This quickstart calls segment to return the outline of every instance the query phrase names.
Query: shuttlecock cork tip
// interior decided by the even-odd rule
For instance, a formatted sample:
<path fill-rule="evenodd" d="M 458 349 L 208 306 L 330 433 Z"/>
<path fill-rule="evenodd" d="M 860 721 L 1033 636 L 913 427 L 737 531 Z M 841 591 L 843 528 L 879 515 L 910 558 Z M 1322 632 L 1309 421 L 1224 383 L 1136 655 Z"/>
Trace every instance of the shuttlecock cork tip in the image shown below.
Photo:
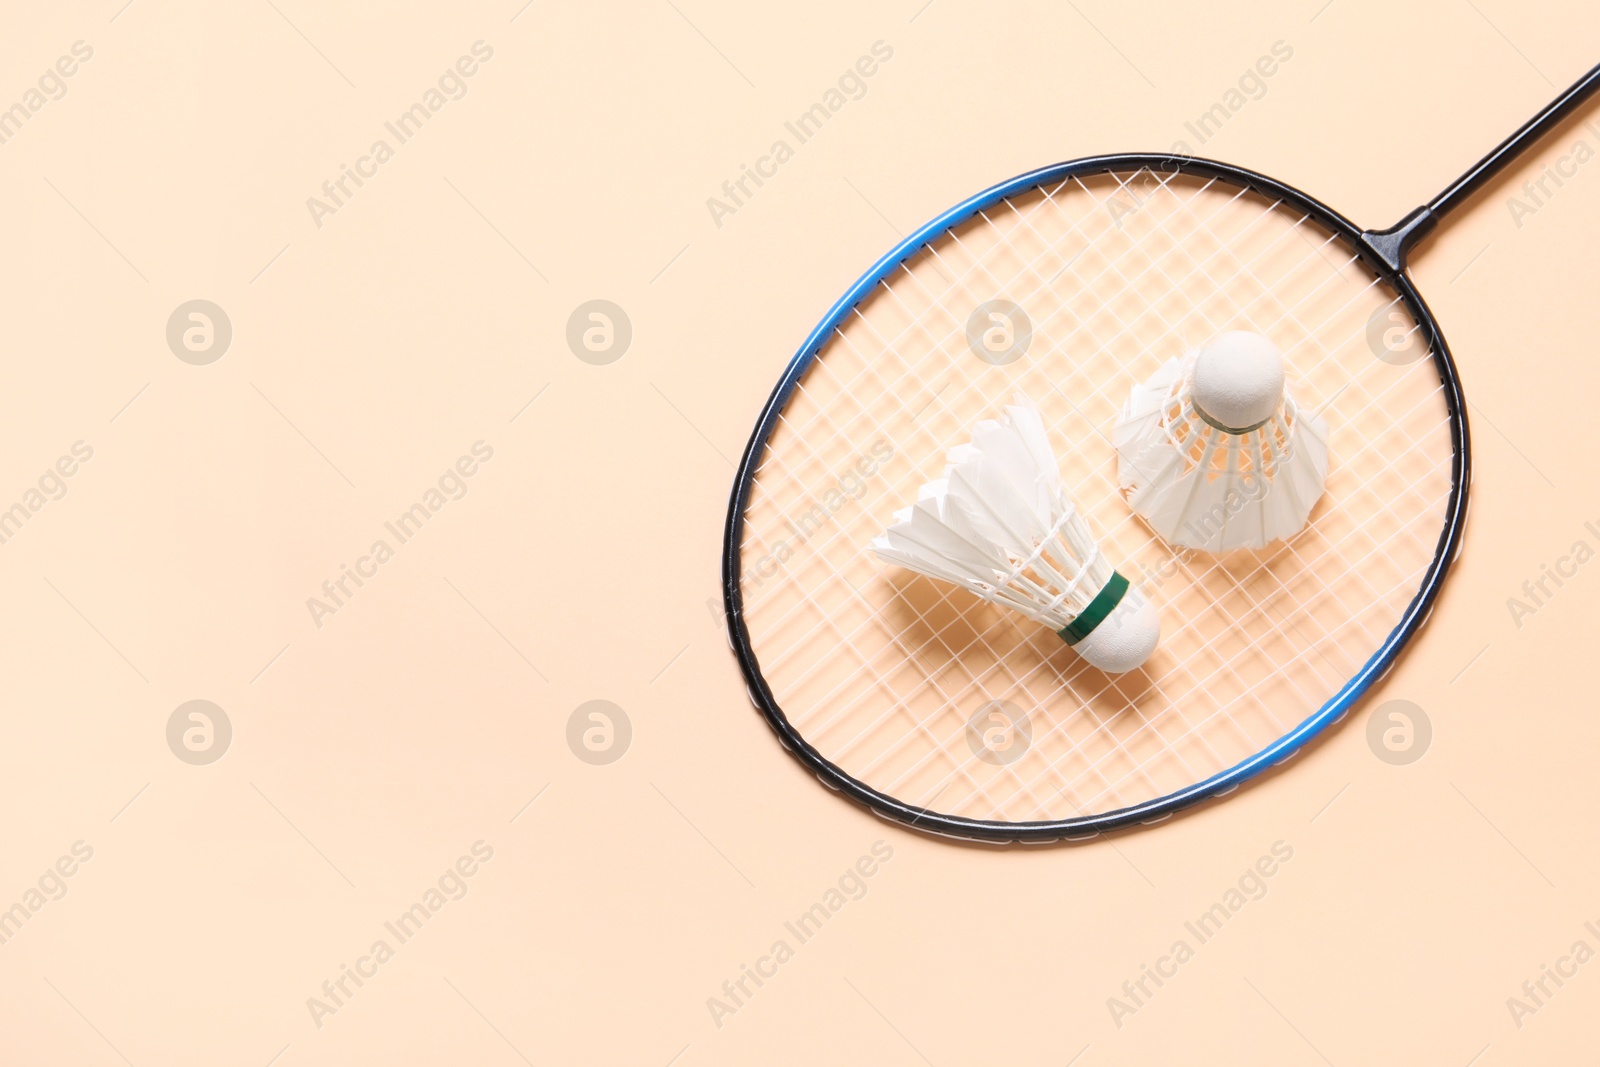
<path fill-rule="evenodd" d="M 1155 649 L 1160 637 L 1160 618 L 1149 599 L 1130 590 L 1104 620 L 1073 646 L 1074 650 L 1091 665 L 1107 673 L 1121 673 L 1133 670 L 1143 665 Z"/>
<path fill-rule="evenodd" d="M 1285 378 L 1282 355 L 1272 342 L 1259 334 L 1236 331 L 1222 334 L 1201 349 L 1196 357 L 1191 382 L 1191 398 L 1200 414 L 1219 429 L 1241 433 L 1256 428 L 1270 420 L 1284 398 Z"/>

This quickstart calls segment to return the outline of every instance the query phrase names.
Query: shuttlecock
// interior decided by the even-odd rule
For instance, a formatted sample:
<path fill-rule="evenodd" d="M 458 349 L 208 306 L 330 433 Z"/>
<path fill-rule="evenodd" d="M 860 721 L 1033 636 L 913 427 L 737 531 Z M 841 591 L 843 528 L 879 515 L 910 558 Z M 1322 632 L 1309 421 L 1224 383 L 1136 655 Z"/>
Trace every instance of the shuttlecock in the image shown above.
<path fill-rule="evenodd" d="M 1243 547 L 1260 548 L 1300 532 L 1324 490 L 1328 464 L 1326 420 L 1299 408 L 1286 386 L 1282 355 L 1269 339 L 1250 332 L 1228 332 L 1181 359 L 1170 359 L 1154 376 L 1134 389 L 1112 435 L 1119 458 L 1119 479 L 1131 508 L 1171 545 L 1217 553 Z"/>
<path fill-rule="evenodd" d="M 950 450 L 944 478 L 924 485 L 915 504 L 895 514 L 896 521 L 870 547 L 883 560 L 953 584 L 1056 630 L 1086 661 L 1106 672 L 1128 672 L 1144 663 L 1160 638 L 1159 618 L 1153 606 L 1106 559 L 1082 515 L 1066 491 L 1040 415 L 1028 398 L 1018 395 L 1003 421 L 985 420 L 976 426 L 971 443 Z"/>

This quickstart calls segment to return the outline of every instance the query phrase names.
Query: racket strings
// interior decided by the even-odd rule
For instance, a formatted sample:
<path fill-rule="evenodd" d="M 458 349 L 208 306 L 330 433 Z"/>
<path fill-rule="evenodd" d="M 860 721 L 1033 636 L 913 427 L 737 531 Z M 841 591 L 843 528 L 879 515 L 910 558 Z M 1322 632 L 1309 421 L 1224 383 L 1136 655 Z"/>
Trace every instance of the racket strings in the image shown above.
<path fill-rule="evenodd" d="M 971 255 L 971 262 L 965 271 L 958 272 L 955 280 L 944 293 L 934 293 L 922 287 L 928 303 L 923 313 L 911 320 L 900 334 L 892 338 L 880 338 L 886 349 L 892 350 L 895 345 L 904 341 L 912 331 L 922 329 L 926 324 L 926 316 L 936 311 L 945 310 L 941 299 L 956 291 L 956 287 L 969 279 L 972 273 L 982 269 L 981 256 Z M 1048 204 L 1069 182 L 1064 181 L 1051 190 L 1047 191 L 1041 204 Z M 921 287 L 921 278 L 902 263 L 897 269 Z M 879 283 L 877 291 L 887 293 L 898 300 L 898 295 L 886 279 Z M 866 361 L 857 375 L 871 372 L 876 374 L 876 365 Z M 921 254 L 931 259 L 940 258 L 937 248 L 928 247 Z M 902 385 L 904 378 L 915 375 L 914 368 L 907 366 L 901 380 L 891 383 L 895 386 Z M 1025 294 L 1025 298 L 1038 295 L 1046 287 L 1042 284 L 1038 289 Z M 959 232 L 952 229 L 945 235 L 959 242 Z M 856 389 L 860 382 L 849 382 L 844 386 L 849 389 Z M 858 307 L 852 311 L 858 319 L 864 319 Z M 844 337 L 844 330 L 836 328 L 835 337 Z M 1041 258 L 1051 250 L 1047 249 L 1035 259 Z M 916 384 L 926 387 L 928 383 L 920 381 Z M 1075 229 L 1066 236 L 1076 233 Z M 802 381 L 800 388 L 805 388 Z M 780 412 L 780 419 L 785 417 Z"/>
<path fill-rule="evenodd" d="M 908 367 L 906 375 L 903 375 L 901 379 L 891 383 L 885 388 L 893 388 L 898 389 L 904 382 L 904 378 L 914 375 L 914 370 Z M 947 294 L 934 294 L 930 293 L 930 308 L 938 308 L 941 306 L 939 302 L 940 297 Z M 885 346 L 892 346 L 903 338 L 898 337 L 893 339 L 884 339 Z M 853 390 L 859 387 L 859 381 L 853 381 L 845 385 L 845 388 L 851 389 Z M 1124 287 L 1124 291 L 1130 288 L 1133 282 L 1138 280 L 1137 278 L 1129 281 L 1128 285 Z M 874 368 L 874 364 L 869 363 L 865 365 L 869 369 Z M 1070 337 L 1063 339 L 1062 344 L 1071 339 Z M 926 383 L 919 382 L 916 384 L 926 386 Z M 1216 254 L 1220 254 L 1223 249 L 1218 249 Z M 979 268 L 975 265 L 970 269 L 975 270 Z M 1204 266 L 1201 264 L 1196 267 L 1197 270 Z M 907 331 L 915 327 L 915 323 L 913 326 L 907 328 Z M 803 382 L 799 388 L 804 388 Z M 858 315 L 860 314 L 859 310 L 855 313 Z M 842 433 L 844 431 L 835 431 L 838 433 Z M 1354 261 L 1353 256 L 1350 262 Z M 1242 190 L 1239 195 L 1243 195 Z M 1095 279 L 1096 282 L 1099 279 Z"/>
<path fill-rule="evenodd" d="M 1123 684 L 1091 672 L 1062 652 L 1000 618 L 982 602 L 940 591 L 933 598 L 870 573 L 857 557 L 877 518 L 865 505 L 823 537 L 801 545 L 810 578 L 792 572 L 746 602 L 761 663 L 789 716 L 812 741 L 846 731 L 834 745 L 841 758 L 864 748 L 856 767 L 899 772 L 870 783 L 896 793 L 930 766 L 944 765 L 941 776 L 923 779 L 915 794 L 929 802 L 948 793 L 957 779 L 965 786 L 965 813 L 996 817 L 1020 797 L 1036 814 L 1061 814 L 1062 805 L 1093 807 L 1099 800 L 1125 802 L 1172 784 L 1150 773 L 1156 759 L 1173 759 L 1189 782 L 1237 760 L 1240 748 L 1207 731 L 1248 695 L 1251 682 L 1221 660 L 1205 668 L 1180 656 L 1171 675 L 1188 679 L 1182 699 L 1143 700 L 1138 692 L 1122 696 Z M 929 288 L 918 268 L 920 260 L 933 264 L 968 292 L 981 283 L 987 290 L 1021 292 L 1024 305 L 1053 284 L 1040 268 L 1056 248 L 1039 228 L 1051 220 L 1038 217 L 1067 189 L 1064 182 L 1024 210 L 1012 200 L 981 222 L 994 231 L 999 217 L 1019 220 L 1040 249 L 1005 277 L 996 274 L 970 231 L 934 245 L 877 288 L 874 300 L 888 294 L 911 318 L 887 335 L 864 303 L 834 336 L 797 391 L 806 418 L 795 415 L 795 400 L 783 416 L 783 432 L 770 443 L 756 478 L 758 494 L 803 502 L 817 487 L 807 470 L 825 470 L 839 443 L 858 442 L 863 424 L 913 457 L 917 471 L 894 475 L 898 493 L 929 461 L 916 462 L 915 452 L 940 453 L 975 415 L 988 414 L 1002 389 L 990 384 L 994 371 L 961 349 L 960 316 L 940 305 L 969 306 L 977 301 L 952 298 L 953 287 Z M 1325 343 L 1299 312 L 1320 290 L 1341 284 L 1338 271 L 1328 264 L 1328 276 L 1290 301 L 1262 281 L 1259 260 L 1306 221 L 1298 217 L 1252 259 L 1239 257 L 1213 224 L 1243 193 L 1239 190 L 1202 219 L 1190 208 L 1199 191 L 1185 201 L 1189 219 L 1213 246 L 1201 258 L 1150 200 L 1140 208 L 1172 246 L 1165 262 L 1160 251 L 1131 245 L 1122 252 L 1143 252 L 1143 259 L 1108 256 L 1100 272 L 1086 279 L 1076 268 L 1088 245 L 1054 279 L 1071 270 L 1073 284 L 1107 305 L 1109 324 L 1084 315 L 1067 337 L 1055 337 L 1039 359 L 1055 358 L 1081 330 L 1095 348 L 1137 338 L 1137 356 L 1153 353 L 1185 325 L 1210 330 L 1243 320 L 1261 329 L 1261 318 L 1297 326 L 1297 345 L 1310 338 L 1324 363 L 1338 360 L 1348 342 Z M 1274 567 L 1280 552 L 1242 576 L 1214 561 L 1200 568 L 1163 550 L 1142 530 L 1146 545 L 1177 564 L 1166 584 L 1221 585 L 1211 603 L 1180 614 L 1166 640 L 1209 632 L 1218 626 L 1248 629 L 1278 611 L 1280 627 L 1310 627 L 1316 614 Z M 1022 768 L 981 766 L 961 742 L 964 725 L 948 713 L 968 698 L 1009 694 L 1024 694 L 1029 705 L 1067 704 L 1045 730 L 1035 730 L 1032 749 L 1051 748 L 1056 756 Z M 1220 257 L 1233 271 L 1224 278 L 1209 277 L 1211 292 L 1197 299 L 1176 323 L 1157 308 L 1158 331 L 1117 314 L 1111 300 L 1149 287 L 1152 271 L 1169 290 L 1190 281 Z M 1301 639 L 1299 651 L 1280 660 L 1280 670 L 1299 703 L 1314 711 L 1349 666 L 1331 661 L 1328 635 L 1348 627 L 1316 626 L 1317 636 Z M 1376 540 L 1367 552 L 1351 560 L 1337 538 L 1328 538 L 1315 559 L 1302 558 L 1297 542 L 1287 547 L 1296 572 L 1313 570 L 1317 560 L 1332 555 L 1343 567 L 1323 581 L 1344 581 L 1354 572 L 1368 594 L 1381 596 L 1383 591 L 1365 580 L 1365 566 L 1375 554 L 1389 555 L 1387 540 Z M 1127 376 L 1076 375 L 1070 407 L 1090 406 L 1103 413 L 1109 395 L 1126 390 Z M 1302 718 L 1305 707 L 1282 717 L 1269 708 L 1261 722 L 1231 726 L 1256 748 Z M 885 425 L 896 417 L 924 422 L 928 448 L 911 448 Z M 781 526 L 756 523 L 759 502 L 752 500 L 747 551 L 780 541 Z M 1066 232 L 1082 234 L 1105 201 L 1080 180 L 1072 188 L 1090 201 Z M 1052 437 L 1058 446 L 1083 430 L 1083 418 L 1070 412 L 1052 418 Z M 844 674 L 814 651 L 822 633 L 832 636 L 831 647 L 855 665 Z M 1357 615 L 1355 628 L 1374 650 L 1384 628 Z M 769 641 L 759 638 L 757 624 L 775 635 L 798 620 L 812 624 L 799 634 Z M 1104 467 L 1106 455 L 1090 460 L 1073 444 L 1064 463 Z M 1241 303 L 1227 289 L 1237 278 L 1251 282 L 1253 300 Z M 914 331 L 932 332 L 938 340 L 916 352 L 906 341 Z M 1081 711 L 1111 695 L 1118 707 L 1099 716 Z M 1362 297 L 1357 291 L 1323 318 L 1318 330 Z M 873 735 L 902 720 L 911 726 L 885 742 Z M 1308 234 L 1309 260 L 1336 240 L 1330 235 L 1315 243 Z M 1271 635 L 1259 632 L 1237 651 L 1261 647 Z M 1384 393 L 1364 389 L 1368 408 L 1381 404 Z M 1406 442 L 1426 451 L 1429 436 L 1421 431 Z M 1117 719 L 1137 720 L 1136 731 L 1118 733 Z M 1310 660 L 1314 686 L 1293 668 Z M 1276 206 L 1258 211 L 1246 228 L 1260 225 Z M 1075 719 L 1090 719 L 1091 731 L 1074 735 Z M 1250 587 L 1269 576 L 1277 581 L 1258 595 Z M 842 620 L 841 603 L 850 601 L 858 612 Z M 1105 280 L 1112 273 L 1121 284 L 1107 293 Z M 1098 518 L 1118 511 L 1086 506 Z M 848 363 L 854 375 L 841 377 L 836 367 Z M 1335 452 L 1336 464 L 1360 456 Z M 1388 509 L 1400 506 L 1401 494 L 1391 495 Z M 942 331 L 928 325 L 941 316 L 946 321 Z M 1221 304 L 1208 307 L 1200 301 L 1221 296 Z M 787 700 L 785 686 L 805 698 Z M 869 714 L 874 701 L 883 703 L 880 714 Z M 1182 747 L 1190 738 L 1201 742 L 1194 750 Z M 1361 451 L 1379 448 L 1378 441 L 1367 441 Z M 1153 754 L 1144 742 L 1158 735 Z M 1158 192 L 1174 179 L 1157 179 Z M 1050 315 L 1038 331 L 1048 336 Z M 913 758 L 895 762 L 910 747 Z M 1433 402 L 1443 424 L 1443 404 Z M 1100 425 L 1090 427 L 1104 444 Z M 1324 392 L 1324 406 L 1338 398 Z M 1326 660 L 1327 677 L 1316 659 Z M 1239 606 L 1223 601 L 1231 593 Z M 1067 396 L 1056 382 L 1052 392 Z"/>
<path fill-rule="evenodd" d="M 854 382 L 853 383 L 854 385 Z"/>
<path fill-rule="evenodd" d="M 891 383 L 885 383 L 884 389 L 899 392 L 904 382 L 905 377 L 914 376 L 915 372 L 913 368 L 907 368 L 907 374 L 902 376 L 902 378 Z M 844 383 L 843 388 L 853 391 L 858 390 L 861 386 L 858 374 L 858 380 Z M 901 338 L 897 338 L 893 340 L 884 339 L 884 343 L 886 347 L 891 347 Z M 930 307 L 938 307 L 937 298 L 934 294 L 928 294 L 934 298 L 934 302 L 930 303 Z M 875 367 L 875 364 L 868 362 L 865 364 L 866 368 L 871 369 Z M 835 436 L 841 435 L 845 432 L 836 428 L 835 432 Z M 927 384 L 919 380 L 916 384 L 920 385 L 926 388 Z M 805 386 L 802 382 L 799 388 L 804 390 Z M 877 428 L 883 430 L 882 425 Z M 845 343 L 849 343 L 847 339 Z"/>
<path fill-rule="evenodd" d="M 1279 666 L 1286 668 L 1315 654 L 1323 659 L 1331 669 L 1330 678 L 1335 681 L 1348 675 L 1353 664 L 1338 665 L 1327 659 L 1324 645 L 1320 642 L 1308 642 L 1307 647 L 1292 660 Z M 1381 550 L 1376 549 L 1365 557 L 1352 561 L 1341 559 L 1347 567 L 1334 578 L 1339 579 L 1362 576 L 1365 565 Z M 1185 731 L 1172 739 L 1172 743 L 1185 738 L 1209 724 L 1210 720 L 1226 711 L 1226 706 L 1219 706 L 1218 711 L 1197 723 L 1190 723 Z M 1214 681 L 1223 668 L 1219 667 L 1211 676 L 1194 679 L 1196 688 L 1203 694 L 1209 694 L 1208 683 Z M 1268 576 L 1270 572 L 1263 568 L 1253 572 L 1251 578 L 1236 583 L 1240 591 L 1248 593 L 1250 581 Z M 1279 622 L 1299 630 L 1299 624 L 1292 616 L 1280 612 Z M 1252 600 L 1252 606 L 1264 613 L 1272 608 L 1271 600 Z M 1085 802 L 1091 805 L 1111 791 L 1109 787 L 1100 794 L 1089 795 Z M 1285 724 L 1268 713 L 1280 733 L 1284 731 Z M 1264 637 L 1257 637 L 1246 648 L 1254 648 L 1263 641 Z M 1242 626 L 1243 620 L 1230 618 L 1229 621 Z M 1186 626 L 1195 626 L 1195 619 L 1186 621 Z M 1309 695 L 1296 686 L 1301 695 L 1309 699 Z M 1288 552 L 1295 551 L 1292 543 L 1286 546 Z M 1110 783 L 1110 788 L 1123 783 L 1119 781 Z M 1377 635 L 1368 630 L 1367 635 L 1375 639 Z M 1444 502 L 1442 498 L 1438 503 L 1442 507 Z M 1063 728 L 1059 724 L 1054 730 Z M 1297 603 L 1297 608 L 1305 606 Z"/>
<path fill-rule="evenodd" d="M 847 387 L 854 388 L 857 383 L 849 383 L 851 384 Z"/>

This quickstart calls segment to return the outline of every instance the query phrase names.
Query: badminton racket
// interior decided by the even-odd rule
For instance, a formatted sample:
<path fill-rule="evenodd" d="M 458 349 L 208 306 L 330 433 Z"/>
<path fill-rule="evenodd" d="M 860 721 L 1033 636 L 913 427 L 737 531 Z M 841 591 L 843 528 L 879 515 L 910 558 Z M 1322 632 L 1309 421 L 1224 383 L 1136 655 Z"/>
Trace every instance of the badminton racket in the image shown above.
<path fill-rule="evenodd" d="M 1471 473 L 1463 387 L 1441 329 L 1405 268 L 1416 242 L 1600 88 L 1597 66 L 1444 191 L 1388 229 L 1366 230 L 1294 186 L 1227 163 L 1171 154 L 1108 155 L 1048 166 L 980 192 L 921 227 L 864 273 L 804 340 L 764 407 L 736 473 L 724 539 L 724 592 L 729 635 L 753 702 L 784 746 L 828 787 L 915 829 L 967 839 L 1037 842 L 1077 838 L 1152 821 L 1231 790 L 1286 760 L 1350 711 L 1420 631 L 1462 542 Z M 1162 641 L 1143 668 L 1120 675 L 1096 671 L 1046 629 L 962 590 L 881 563 L 867 547 L 925 482 L 941 476 L 947 451 L 1019 392 L 1034 399 L 1066 482 L 1120 572 L 1160 609 Z M 1327 491 L 1304 530 L 1286 541 L 1217 555 L 1172 549 L 1131 513 L 1120 492 L 1110 430 L 1131 387 L 1186 350 L 1226 330 L 1256 331 L 1279 346 L 1298 405 L 1329 423 Z"/>

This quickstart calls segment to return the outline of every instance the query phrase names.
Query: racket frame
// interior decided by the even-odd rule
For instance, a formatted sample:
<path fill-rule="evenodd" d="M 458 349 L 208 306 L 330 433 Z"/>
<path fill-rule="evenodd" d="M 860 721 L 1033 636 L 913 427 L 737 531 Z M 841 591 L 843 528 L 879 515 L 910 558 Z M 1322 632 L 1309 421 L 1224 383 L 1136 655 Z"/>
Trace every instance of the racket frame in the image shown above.
<path fill-rule="evenodd" d="M 1470 436 L 1458 371 L 1435 317 L 1405 271 L 1401 254 L 1381 240 L 1386 231 L 1363 231 L 1339 213 L 1296 188 L 1241 167 L 1198 157 L 1167 154 L 1133 153 L 1089 157 L 1035 169 L 976 194 L 928 222 L 871 266 L 824 315 L 794 356 L 768 400 L 740 460 L 730 500 L 723 545 L 723 594 L 729 641 L 744 676 L 751 701 L 788 751 L 826 786 L 851 798 L 876 814 L 916 830 L 965 840 L 1040 843 L 1081 839 L 1132 826 L 1161 821 L 1200 802 L 1223 795 L 1289 759 L 1345 715 L 1386 674 L 1431 613 L 1447 573 L 1462 547 L 1471 477 Z M 1422 331 L 1442 385 L 1452 441 L 1451 485 L 1442 529 L 1429 568 L 1397 625 L 1362 667 L 1324 705 L 1268 747 L 1222 771 L 1171 794 L 1107 812 L 1062 819 L 1014 822 L 973 819 L 910 805 L 851 776 L 812 747 L 789 720 L 764 677 L 744 618 L 741 551 L 746 509 L 771 434 L 796 387 L 842 320 L 901 264 L 952 229 L 999 202 L 1039 187 L 1097 175 L 1136 172 L 1144 168 L 1165 175 L 1181 174 L 1224 182 L 1300 212 L 1342 240 L 1372 274 L 1394 291 Z"/>

